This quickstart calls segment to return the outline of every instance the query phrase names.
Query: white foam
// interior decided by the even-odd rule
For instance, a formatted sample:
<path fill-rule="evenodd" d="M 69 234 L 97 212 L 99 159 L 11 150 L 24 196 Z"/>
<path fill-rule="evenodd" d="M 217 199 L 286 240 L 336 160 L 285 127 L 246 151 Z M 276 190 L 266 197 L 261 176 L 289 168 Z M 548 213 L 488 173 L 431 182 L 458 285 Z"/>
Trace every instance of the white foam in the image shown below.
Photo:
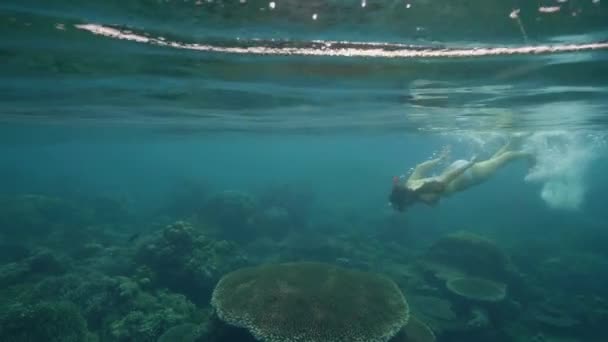
<path fill-rule="evenodd" d="M 534 153 L 537 158 L 536 166 L 531 170 L 525 178 L 527 182 L 543 183 L 540 195 L 549 207 L 557 209 L 574 210 L 580 209 L 583 204 L 588 185 L 586 181 L 585 176 L 592 162 L 597 156 L 597 149 L 602 139 L 596 139 L 588 134 L 563 131 L 533 133 L 525 142 L 524 149 Z"/>
<path fill-rule="evenodd" d="M 520 149 L 532 153 L 536 158 L 536 165 L 528 171 L 524 178 L 525 182 L 538 184 L 542 185 L 539 195 L 549 208 L 561 210 L 580 210 L 584 202 L 588 187 L 588 182 L 586 175 L 592 163 L 598 156 L 602 147 L 606 145 L 606 136 L 599 133 L 568 131 L 545 131 L 533 133 L 523 132 L 510 134 L 522 143 Z M 472 132 L 455 134 L 451 133 L 445 135 L 455 137 L 464 153 L 473 154 L 490 155 L 510 138 L 503 132 L 496 131 L 494 132 Z"/>

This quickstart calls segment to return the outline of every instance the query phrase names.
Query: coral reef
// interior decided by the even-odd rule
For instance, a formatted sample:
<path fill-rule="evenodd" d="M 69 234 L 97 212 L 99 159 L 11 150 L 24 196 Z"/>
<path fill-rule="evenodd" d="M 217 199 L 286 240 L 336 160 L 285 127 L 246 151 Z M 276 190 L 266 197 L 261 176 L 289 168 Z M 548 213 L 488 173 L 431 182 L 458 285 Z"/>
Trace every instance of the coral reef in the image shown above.
<path fill-rule="evenodd" d="M 532 325 L 536 326 L 540 329 L 550 332 L 562 332 L 575 331 L 575 329 L 579 328 L 582 322 L 578 319 L 575 318 L 567 307 L 560 307 L 548 302 L 542 302 L 540 303 L 536 303 L 527 308 L 522 317 Z"/>
<path fill-rule="evenodd" d="M 507 289 L 506 285 L 485 279 L 481 278 L 467 277 L 455 278 L 449 279 L 446 283 L 446 288 L 453 293 L 471 300 L 495 302 L 503 300 L 506 295 Z"/>
<path fill-rule="evenodd" d="M 285 264 L 274 264 L 242 269 L 229 273 L 220 280 L 213 293 L 212 304 L 221 319 L 234 326 L 247 328 L 257 339 L 268 342 L 294 340 L 310 341 L 319 340 L 330 342 L 335 341 L 387 341 L 392 337 L 407 323 L 409 316 L 408 306 L 401 292 L 390 279 L 373 274 L 350 270 L 322 263 L 287 263 Z"/>
<path fill-rule="evenodd" d="M 69 302 L 45 302 L 32 305 L 13 304 L 3 309 L 0 313 L 0 341 L 38 341 L 61 342 L 80 342 L 87 341 L 89 333 L 87 329 L 87 325 L 77 306 Z"/>
<path fill-rule="evenodd" d="M 133 304 L 131 310 L 125 315 L 110 324 L 110 333 L 114 340 L 119 341 L 154 341 L 166 331 L 170 328 L 176 325 L 190 322 L 195 319 L 197 314 L 195 306 L 186 299 L 183 295 L 173 294 L 161 291 L 153 295 L 145 293 L 137 293 L 138 291 L 133 284 L 121 284 L 122 296 L 129 297 L 133 296 Z"/>
<path fill-rule="evenodd" d="M 326 207 L 312 213 L 313 197 L 310 189 L 279 186 L 267 189 L 258 199 L 244 192 L 224 191 L 207 198 L 206 190 L 196 189 L 158 213 L 135 222 L 122 201 L 92 196 L 62 198 L 45 195 L 13 195 L 0 197 L 0 302 L 0 342 L 45 341 L 119 342 L 124 341 L 244 342 L 293 340 L 422 342 L 431 341 L 491 341 L 495 342 L 552 341 L 602 342 L 608 315 L 606 256 L 600 248 L 592 252 L 570 246 L 566 248 L 539 240 L 533 253 L 528 253 L 529 243 L 513 244 L 508 250 L 513 259 L 492 241 L 479 235 L 461 231 L 438 237 L 409 222 L 406 217 L 358 212 L 345 203 L 341 209 Z"/>
<path fill-rule="evenodd" d="M 416 312 L 420 312 L 420 313 L 433 318 L 446 321 L 450 321 L 455 319 L 456 315 L 452 309 L 452 304 L 448 300 L 436 297 L 426 296 L 410 296 L 409 301 L 413 311 Z"/>
<path fill-rule="evenodd" d="M 467 326 L 471 327 L 474 329 L 487 328 L 485 327 L 489 326 L 490 322 L 488 315 L 486 311 L 480 308 L 473 308 L 471 311 L 471 318 L 466 322 Z"/>
<path fill-rule="evenodd" d="M 454 330 L 457 326 L 462 324 L 462 319 L 457 316 L 452 307 L 452 303 L 446 299 L 429 296 L 409 296 L 408 300 L 413 315 L 420 318 L 433 329 L 436 333 L 440 334 L 447 330 Z"/>
<path fill-rule="evenodd" d="M 509 257 L 492 241 L 484 237 L 465 231 L 460 231 L 441 238 L 430 247 L 424 259 L 436 265 L 440 265 L 463 273 L 469 275 L 498 280 L 504 280 L 510 277 L 514 267 Z"/>
<path fill-rule="evenodd" d="M 0 266 L 0 285 L 5 286 L 12 285 L 33 278 L 59 274 L 64 273 L 67 269 L 67 261 L 63 260 L 48 249 L 40 249 L 35 251 L 32 255 L 18 262 L 14 262 L 6 264 Z"/>
<path fill-rule="evenodd" d="M 49 298 L 56 298 L 62 300 L 73 302 L 79 307 L 81 312 L 88 322 L 89 328 L 94 329 L 98 329 L 102 328 L 105 317 L 121 312 L 128 304 L 119 295 L 118 287 L 119 283 L 118 279 L 106 276 L 97 272 L 88 272 L 84 273 L 72 273 L 60 276 L 48 277 L 36 284 L 29 291 L 24 291 L 19 299 L 26 302 L 35 302 Z"/>
<path fill-rule="evenodd" d="M 199 319 L 202 313 L 183 295 L 171 293 L 163 290 L 143 291 L 138 283 L 133 279 L 121 276 L 117 277 L 108 277 L 104 275 L 95 273 L 88 273 L 81 276 L 73 274 L 60 277 L 50 278 L 40 283 L 29 293 L 27 298 L 20 298 L 29 302 L 35 302 L 40 298 L 59 298 L 73 302 L 80 308 L 90 327 L 100 332 L 102 336 L 113 341 L 130 340 L 130 337 L 136 336 L 142 340 L 152 340 L 173 325 Z"/>
<path fill-rule="evenodd" d="M 201 326 L 196 324 L 190 323 L 183 323 L 175 326 L 169 329 L 158 338 L 157 342 L 194 342 L 201 338 Z"/>
<path fill-rule="evenodd" d="M 420 320 L 415 316 L 410 316 L 408 322 L 401 330 L 390 342 L 436 342 L 436 337 L 434 333 L 430 327 Z"/>
<path fill-rule="evenodd" d="M 223 274 L 242 266 L 246 265 L 247 261 L 245 256 L 233 242 L 214 240 L 204 235 L 187 222 L 179 221 L 169 225 L 161 231 L 140 244 L 136 253 L 136 259 L 140 264 L 148 267 L 153 273 L 147 278 L 156 281 L 161 286 L 165 286 L 174 291 L 184 293 L 198 303 L 206 303 L 215 284 Z"/>
<path fill-rule="evenodd" d="M 605 286 L 608 281 L 608 275 L 605 270 L 608 269 L 608 257 L 602 255 L 597 253 L 581 252 L 566 252 L 543 259 L 539 264 L 536 271 L 538 276 L 543 282 L 552 283 L 558 283 L 562 289 L 572 293 L 596 293 L 608 296 L 608 288 Z"/>
<path fill-rule="evenodd" d="M 477 314 L 478 308 L 460 305 L 456 305 L 450 301 L 442 297 L 424 296 L 409 296 L 408 300 L 413 315 L 421 320 L 432 329 L 437 336 L 448 336 L 456 333 L 469 332 L 486 328 L 487 326 L 474 324 L 475 319 L 478 318 Z"/>

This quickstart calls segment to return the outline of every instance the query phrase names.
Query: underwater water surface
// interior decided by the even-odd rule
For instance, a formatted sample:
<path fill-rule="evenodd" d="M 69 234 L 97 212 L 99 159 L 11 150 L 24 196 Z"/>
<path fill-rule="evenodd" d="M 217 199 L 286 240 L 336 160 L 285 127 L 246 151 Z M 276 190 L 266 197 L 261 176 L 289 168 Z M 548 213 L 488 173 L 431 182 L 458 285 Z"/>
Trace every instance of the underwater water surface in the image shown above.
<path fill-rule="evenodd" d="M 608 215 L 605 208 L 608 189 L 608 11 L 605 0 L 506 1 L 278 0 L 177 0 L 70 1 L 7 0 L 0 3 L 0 328 L 0 341 L 276 341 L 337 342 L 362 341 L 603 342 L 608 321 Z"/>

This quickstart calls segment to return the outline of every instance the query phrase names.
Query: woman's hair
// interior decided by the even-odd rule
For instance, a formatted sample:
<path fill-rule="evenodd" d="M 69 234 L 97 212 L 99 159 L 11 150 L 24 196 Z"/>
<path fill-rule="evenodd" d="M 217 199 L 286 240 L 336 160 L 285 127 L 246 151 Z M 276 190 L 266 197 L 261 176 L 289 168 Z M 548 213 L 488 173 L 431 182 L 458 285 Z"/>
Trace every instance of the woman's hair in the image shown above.
<path fill-rule="evenodd" d="M 402 212 L 411 204 L 415 201 L 415 195 L 413 191 L 403 186 L 395 185 L 392 189 L 391 193 L 389 197 L 389 201 L 394 209 Z"/>

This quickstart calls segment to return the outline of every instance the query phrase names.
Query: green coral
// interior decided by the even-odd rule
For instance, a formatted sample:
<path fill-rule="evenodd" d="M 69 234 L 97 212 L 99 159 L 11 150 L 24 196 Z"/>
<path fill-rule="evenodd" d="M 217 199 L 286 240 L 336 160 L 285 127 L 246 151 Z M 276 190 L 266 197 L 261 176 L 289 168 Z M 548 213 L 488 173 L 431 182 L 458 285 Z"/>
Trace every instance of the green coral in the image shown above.
<path fill-rule="evenodd" d="M 217 280 L 224 274 L 245 264 L 245 258 L 243 254 L 234 243 L 214 240 L 204 235 L 187 222 L 179 221 L 168 226 L 155 236 L 140 246 L 136 253 L 136 258 L 139 263 L 146 266 L 154 273 L 146 278 L 156 280 L 160 286 L 168 287 L 174 291 L 186 294 L 191 298 L 200 303 L 207 302 L 209 294 Z"/>
<path fill-rule="evenodd" d="M 0 266 L 0 286 L 7 286 L 22 283 L 32 278 L 51 275 L 52 274 L 60 274 L 66 271 L 67 267 L 67 262 L 59 258 L 53 253 L 46 249 L 42 249 L 37 251 L 29 257 L 18 262 L 8 263 Z"/>
<path fill-rule="evenodd" d="M 131 304 L 125 297 L 121 297 L 121 289 L 120 291 L 121 278 L 115 278 L 106 276 L 96 272 L 89 272 L 82 274 L 72 273 L 59 277 L 49 277 L 40 282 L 21 299 L 31 302 L 35 302 L 47 298 L 56 298 L 69 301 L 75 303 L 81 310 L 89 325 L 93 329 L 99 329 L 104 323 L 105 317 L 123 310 L 127 310 Z"/>
<path fill-rule="evenodd" d="M 407 323 L 409 316 L 409 308 L 402 293 L 393 281 L 385 277 L 369 273 L 351 270 L 321 263 L 286 263 L 240 269 L 224 276 L 214 290 L 211 302 L 219 317 L 226 322 L 233 325 L 246 328 L 260 341 L 275 342 L 302 341 L 351 342 L 364 341 L 368 342 L 387 341 L 393 336 Z"/>
<path fill-rule="evenodd" d="M 0 286 L 7 286 L 19 283 L 22 280 L 26 278 L 30 271 L 28 265 L 21 262 L 14 262 L 0 266 Z"/>
<path fill-rule="evenodd" d="M 504 299 L 506 295 L 507 287 L 505 284 L 500 283 L 481 278 L 467 277 L 463 277 L 461 278 L 457 278 L 449 279 L 446 283 L 447 289 L 458 295 L 472 300 L 496 302 Z"/>
<path fill-rule="evenodd" d="M 189 322 L 196 319 L 197 315 L 196 307 L 181 295 L 163 292 L 159 292 L 154 295 L 142 292 L 138 294 L 137 298 L 133 301 L 133 310 L 110 324 L 110 331 L 111 335 L 115 340 L 122 341 L 154 341 L 167 330 L 175 325 Z"/>
<path fill-rule="evenodd" d="M 427 324 L 416 317 L 410 316 L 409 321 L 395 337 L 391 342 L 435 342 L 436 338 L 435 334 L 431 328 Z"/>
<path fill-rule="evenodd" d="M 50 277 L 39 283 L 26 295 L 19 299 L 29 302 L 34 302 L 46 298 L 58 298 L 71 301 L 80 307 L 91 328 L 100 332 L 102 340 L 113 340 L 125 341 L 129 340 L 129 336 L 133 336 L 154 341 L 155 338 L 173 325 L 198 320 L 201 315 L 194 305 L 185 296 L 165 291 L 144 291 L 139 282 L 132 278 L 123 276 L 110 277 L 94 272 L 88 272 L 83 274 L 75 273 L 60 277 Z"/>
<path fill-rule="evenodd" d="M 81 342 L 86 341 L 88 332 L 86 322 L 75 305 L 69 302 L 47 302 L 34 305 L 12 304 L 2 312 L 0 318 L 0 340 L 5 342 L 30 341 L 61 342 Z"/>
<path fill-rule="evenodd" d="M 155 341 L 157 336 L 160 336 L 163 330 L 166 329 L 179 321 L 169 312 L 166 313 L 162 311 L 151 314 L 140 311 L 132 311 L 125 316 L 111 324 L 111 334 L 114 339 L 118 341 L 129 341 L 133 340 L 140 341 Z"/>
<path fill-rule="evenodd" d="M 22 290 L 23 295 L 18 300 L 33 303 L 45 298 L 57 298 L 75 303 L 81 310 L 87 320 L 89 327 L 100 334 L 100 339 L 104 341 L 154 341 L 169 328 L 177 324 L 200 321 L 203 314 L 184 295 L 168 292 L 164 290 L 150 291 L 145 291 L 136 279 L 123 276 L 110 277 L 96 272 L 87 272 L 82 274 L 74 273 L 59 277 L 50 277 L 38 283 L 30 291 Z"/>
<path fill-rule="evenodd" d="M 465 274 L 493 279 L 502 280 L 508 278 L 514 267 L 510 259 L 493 241 L 481 236 L 469 232 L 462 231 L 445 236 L 438 240 L 430 247 L 424 261 L 431 264 L 439 265 L 457 270 Z"/>
<path fill-rule="evenodd" d="M 198 325 L 190 323 L 185 323 L 183 324 L 177 325 L 169 329 L 164 333 L 160 336 L 157 342 L 195 342 L 200 337 L 201 331 L 200 332 L 201 327 Z"/>

